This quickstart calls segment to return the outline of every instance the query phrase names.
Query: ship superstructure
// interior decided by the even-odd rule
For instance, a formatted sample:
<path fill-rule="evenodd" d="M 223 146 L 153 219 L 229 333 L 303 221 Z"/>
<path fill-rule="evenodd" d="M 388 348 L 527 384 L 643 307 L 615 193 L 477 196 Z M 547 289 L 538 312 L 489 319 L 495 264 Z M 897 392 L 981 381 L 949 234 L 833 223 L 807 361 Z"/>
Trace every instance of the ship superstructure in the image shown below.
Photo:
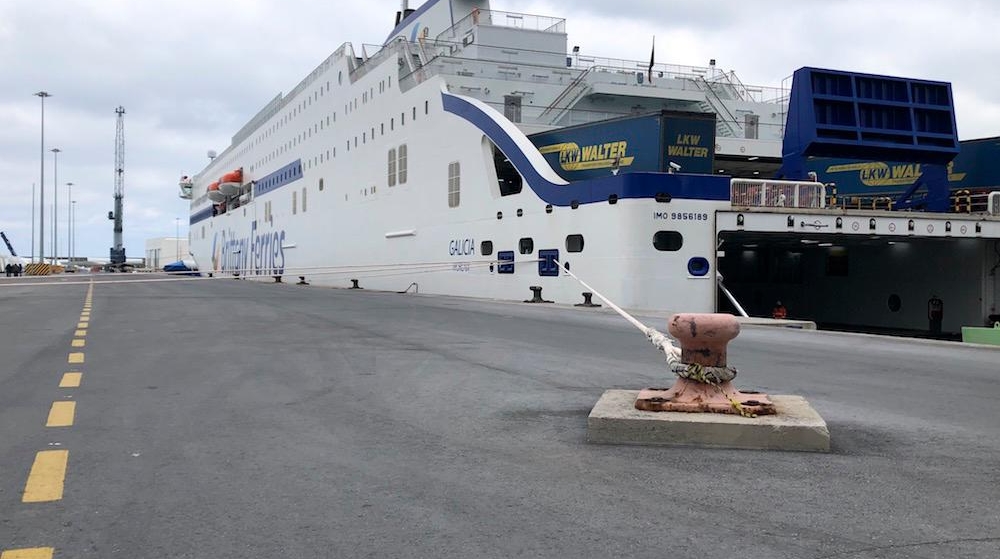
<path fill-rule="evenodd" d="M 774 198 L 760 197 L 760 186 L 732 185 L 728 174 L 760 179 L 780 164 L 787 104 L 781 90 L 745 87 L 730 71 L 596 58 L 568 49 L 565 20 L 492 10 L 488 1 L 431 0 L 415 10 L 403 9 L 383 45 L 341 46 L 287 95 L 278 94 L 233 137 L 231 145 L 194 177 L 181 179 L 182 197 L 191 197 L 191 248 L 202 272 L 253 277 L 307 276 L 312 283 L 345 286 L 350 278 L 364 277 L 365 287 L 397 291 L 416 285 L 420 292 L 517 300 L 527 297 L 530 287 L 543 287 L 546 300 L 579 302 L 581 288 L 560 272 L 566 266 L 626 308 L 711 312 L 719 308 L 717 214 L 741 205 L 791 205 L 823 212 L 828 200 L 823 184 L 808 181 L 769 187 Z M 649 150 L 655 152 L 653 167 L 639 165 Z"/>

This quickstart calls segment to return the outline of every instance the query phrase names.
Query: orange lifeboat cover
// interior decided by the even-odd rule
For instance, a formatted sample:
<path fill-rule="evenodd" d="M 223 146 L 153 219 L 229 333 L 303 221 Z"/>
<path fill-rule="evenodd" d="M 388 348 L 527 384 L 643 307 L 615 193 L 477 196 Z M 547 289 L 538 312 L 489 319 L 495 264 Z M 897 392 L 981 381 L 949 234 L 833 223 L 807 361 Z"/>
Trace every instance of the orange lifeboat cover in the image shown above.
<path fill-rule="evenodd" d="M 238 169 L 225 174 L 220 180 L 219 183 L 242 183 L 242 169 Z"/>
<path fill-rule="evenodd" d="M 219 182 L 214 182 L 210 184 L 209 184 L 207 188 L 207 191 L 219 190 Z"/>

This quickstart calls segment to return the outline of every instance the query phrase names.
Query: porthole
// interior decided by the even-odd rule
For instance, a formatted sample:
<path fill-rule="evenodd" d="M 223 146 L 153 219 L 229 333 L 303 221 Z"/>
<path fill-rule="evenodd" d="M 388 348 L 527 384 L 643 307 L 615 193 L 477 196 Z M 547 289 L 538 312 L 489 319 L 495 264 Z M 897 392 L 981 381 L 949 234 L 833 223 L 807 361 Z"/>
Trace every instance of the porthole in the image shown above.
<path fill-rule="evenodd" d="M 584 245 L 584 239 L 582 235 L 578 234 L 574 234 L 566 236 L 566 248 L 567 252 L 574 253 L 578 253 L 583 251 Z"/>
<path fill-rule="evenodd" d="M 518 246 L 520 254 L 530 254 L 534 252 L 533 242 L 533 238 L 520 238 Z"/>
<path fill-rule="evenodd" d="M 679 251 L 683 245 L 683 237 L 679 232 L 673 231 L 658 231 L 653 238 L 653 246 L 660 251 Z"/>
<path fill-rule="evenodd" d="M 488 256 L 492 255 L 494 250 L 492 241 L 481 241 L 481 249 L 480 253 L 484 256 Z"/>

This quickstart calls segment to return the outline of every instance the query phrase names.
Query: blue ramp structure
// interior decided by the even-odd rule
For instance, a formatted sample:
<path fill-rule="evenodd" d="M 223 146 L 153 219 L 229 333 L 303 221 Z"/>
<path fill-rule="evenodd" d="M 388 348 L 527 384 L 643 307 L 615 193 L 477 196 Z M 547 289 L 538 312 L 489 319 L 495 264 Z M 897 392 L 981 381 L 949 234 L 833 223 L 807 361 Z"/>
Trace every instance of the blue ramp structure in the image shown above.
<path fill-rule="evenodd" d="M 806 179 L 806 160 L 811 157 L 826 157 L 873 161 L 888 160 L 920 165 L 920 178 L 895 201 L 895 209 L 924 209 L 929 211 L 946 212 L 949 206 L 948 164 L 959 152 L 959 147 L 951 84 L 947 83 L 804 67 L 794 73 L 783 145 L 783 162 L 777 177 L 798 180 Z M 922 197 L 914 196 L 922 187 L 927 191 Z"/>

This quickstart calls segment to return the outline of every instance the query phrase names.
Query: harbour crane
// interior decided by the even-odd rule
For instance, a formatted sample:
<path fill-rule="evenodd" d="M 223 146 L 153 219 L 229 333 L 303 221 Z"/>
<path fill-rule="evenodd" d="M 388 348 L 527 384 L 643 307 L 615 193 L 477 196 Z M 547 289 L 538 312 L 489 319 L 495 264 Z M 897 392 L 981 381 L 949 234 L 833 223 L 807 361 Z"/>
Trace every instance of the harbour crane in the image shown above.
<path fill-rule="evenodd" d="M 124 186 L 124 152 L 125 148 L 124 127 L 125 108 L 120 105 L 115 111 L 117 115 L 117 121 L 115 145 L 114 198 L 114 210 L 108 213 L 108 219 L 114 221 L 114 241 L 110 251 L 110 262 L 106 268 L 109 271 L 130 271 L 131 266 L 126 264 L 126 256 L 123 244 L 123 208 Z"/>

